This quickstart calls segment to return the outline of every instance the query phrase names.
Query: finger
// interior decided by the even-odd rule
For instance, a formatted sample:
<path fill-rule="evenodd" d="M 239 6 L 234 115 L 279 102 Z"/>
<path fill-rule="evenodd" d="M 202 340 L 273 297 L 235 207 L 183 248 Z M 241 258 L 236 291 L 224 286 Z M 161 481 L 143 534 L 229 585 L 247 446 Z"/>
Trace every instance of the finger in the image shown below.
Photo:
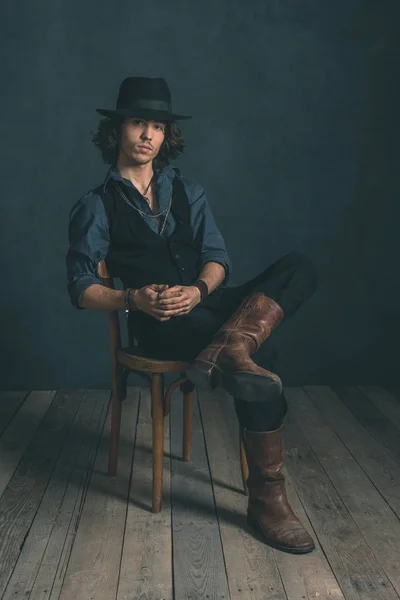
<path fill-rule="evenodd" d="M 168 285 L 166 284 L 152 284 L 147 287 L 150 289 L 158 292 L 162 292 L 164 290 L 168 289 Z"/>
<path fill-rule="evenodd" d="M 158 296 L 153 299 L 153 303 L 154 308 L 166 310 L 165 309 L 177 308 L 177 307 L 189 302 L 189 300 L 178 296 L 172 298 L 164 299 L 160 300 Z"/>
<path fill-rule="evenodd" d="M 165 317 L 170 317 L 180 314 L 180 310 L 162 311 L 160 311 L 154 310 L 153 313 L 154 316 L 162 318 Z"/>
<path fill-rule="evenodd" d="M 185 309 L 180 308 L 180 309 L 165 310 L 157 309 L 153 309 L 153 314 L 155 315 L 164 317 L 165 316 L 173 316 L 180 313 L 182 310 L 186 310 L 186 307 Z"/>
<path fill-rule="evenodd" d="M 188 315 L 190 311 L 188 310 L 184 310 L 186 311 L 181 311 L 175 315 L 174 314 L 171 318 L 184 316 Z"/>
<path fill-rule="evenodd" d="M 172 292 L 169 290 L 158 294 L 161 300 L 162 299 L 166 299 L 170 298 L 179 297 L 183 295 L 183 293 L 182 291 L 178 291 Z"/>
<path fill-rule="evenodd" d="M 163 307 L 164 308 L 173 307 L 177 308 L 179 306 L 183 306 L 188 303 L 188 299 L 184 298 L 178 296 L 178 297 L 169 298 L 157 300 L 158 305 Z"/>
<path fill-rule="evenodd" d="M 149 292 L 149 294 L 152 299 L 157 299 L 158 301 L 161 296 L 162 292 L 163 291 L 159 291 L 151 289 Z"/>
<path fill-rule="evenodd" d="M 176 314 L 179 315 L 188 314 L 186 313 L 190 312 L 190 307 L 185 307 L 183 308 L 179 310 L 178 310 Z"/>
<path fill-rule="evenodd" d="M 168 289 L 167 291 L 170 292 L 182 292 L 184 287 L 185 286 L 179 285 L 171 285 Z"/>
<path fill-rule="evenodd" d="M 159 313 L 155 311 L 149 311 L 149 313 L 148 314 L 155 319 L 159 321 L 165 321 L 170 320 L 170 319 L 172 315 L 166 315 L 163 313 Z"/>
<path fill-rule="evenodd" d="M 163 305 L 156 303 L 155 308 L 156 310 L 160 310 L 164 312 L 172 310 L 180 310 L 185 309 L 189 307 L 190 303 L 189 301 L 183 301 L 185 302 L 174 303 L 176 304 Z"/>

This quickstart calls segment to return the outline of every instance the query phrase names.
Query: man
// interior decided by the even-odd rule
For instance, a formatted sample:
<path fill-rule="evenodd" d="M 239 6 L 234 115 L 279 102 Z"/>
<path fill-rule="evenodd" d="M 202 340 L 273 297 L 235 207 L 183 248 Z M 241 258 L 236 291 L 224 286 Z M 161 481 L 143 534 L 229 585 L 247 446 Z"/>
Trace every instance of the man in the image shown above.
<path fill-rule="evenodd" d="M 282 424 L 287 408 L 280 378 L 263 364 L 258 366 L 251 358 L 278 324 L 292 315 L 317 288 L 317 276 L 311 263 L 299 253 L 289 253 L 251 280 L 238 287 L 227 287 L 231 266 L 222 236 L 216 225 L 205 194 L 200 185 L 181 176 L 178 170 L 168 166 L 170 159 L 177 158 L 184 148 L 184 142 L 176 122 L 187 117 L 172 113 L 170 89 L 164 79 L 130 77 L 121 82 L 116 110 L 97 109 L 106 119 L 102 120 L 93 140 L 102 152 L 103 160 L 111 166 L 104 183 L 77 202 L 71 211 L 69 233 L 70 247 L 67 255 L 68 289 L 74 307 L 105 310 L 129 309 L 128 328 L 131 339 L 136 338 L 142 348 L 155 358 L 183 359 L 192 363 L 187 375 L 197 386 L 212 389 L 219 385 L 232 394 L 243 434 L 249 469 L 248 523 L 257 528 L 266 543 L 281 550 L 293 553 L 306 553 L 314 549 L 314 542 L 294 514 L 287 500 L 282 469 Z M 124 290 L 112 290 L 102 286 L 96 272 L 98 263 L 104 258 L 112 275 L 122 280 Z"/>

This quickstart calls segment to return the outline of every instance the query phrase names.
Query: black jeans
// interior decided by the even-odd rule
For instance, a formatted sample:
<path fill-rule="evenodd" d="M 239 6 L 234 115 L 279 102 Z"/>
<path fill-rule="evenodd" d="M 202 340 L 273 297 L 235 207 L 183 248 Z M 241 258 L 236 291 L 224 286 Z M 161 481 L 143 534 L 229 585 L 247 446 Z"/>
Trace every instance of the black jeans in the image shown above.
<path fill-rule="evenodd" d="M 316 290 L 318 286 L 318 276 L 314 265 L 300 252 L 291 252 L 274 263 L 254 278 L 239 286 L 233 287 L 218 288 L 203 302 L 198 305 L 186 316 L 172 318 L 162 323 L 143 313 L 130 313 L 129 326 L 131 337 L 135 337 L 142 348 L 150 355 L 155 358 L 192 361 L 204 347 L 210 343 L 217 330 L 232 316 L 246 296 L 254 292 L 261 292 L 275 300 L 283 309 L 284 317 L 281 323 L 286 322 Z M 283 392 L 279 399 L 267 402 L 262 399 L 258 402 L 247 403 L 239 398 L 234 399 L 236 412 L 241 426 L 254 431 L 268 431 L 278 428 L 282 423 L 288 407 Z M 252 358 L 261 367 L 271 370 L 268 338 Z"/>

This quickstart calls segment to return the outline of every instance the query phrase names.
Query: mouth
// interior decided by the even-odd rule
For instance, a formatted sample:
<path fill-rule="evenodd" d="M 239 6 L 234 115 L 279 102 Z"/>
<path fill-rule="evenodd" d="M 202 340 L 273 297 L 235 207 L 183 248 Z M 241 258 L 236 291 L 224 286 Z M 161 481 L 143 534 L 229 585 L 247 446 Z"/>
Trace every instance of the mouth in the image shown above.
<path fill-rule="evenodd" d="M 146 152 L 150 152 L 152 149 L 150 147 L 144 146 L 138 146 L 138 149 L 141 151 Z"/>

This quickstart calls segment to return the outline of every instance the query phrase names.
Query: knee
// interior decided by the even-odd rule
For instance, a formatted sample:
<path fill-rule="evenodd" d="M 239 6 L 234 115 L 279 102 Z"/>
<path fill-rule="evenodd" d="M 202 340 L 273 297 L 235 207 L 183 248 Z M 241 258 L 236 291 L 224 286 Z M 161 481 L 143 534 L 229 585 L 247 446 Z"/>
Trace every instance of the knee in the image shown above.
<path fill-rule="evenodd" d="M 279 399 L 279 405 L 281 413 L 281 415 L 282 421 L 286 415 L 288 411 L 288 406 L 284 391 L 283 390 Z"/>
<path fill-rule="evenodd" d="M 303 252 L 295 250 L 293 250 L 284 256 L 283 255 L 282 261 L 283 261 L 288 264 L 298 267 L 311 263 L 310 259 L 306 256 Z"/>
<path fill-rule="evenodd" d="M 280 395 L 274 402 L 273 409 L 270 409 L 270 417 L 271 419 L 269 423 L 269 429 L 271 430 L 279 428 L 282 424 L 285 418 L 288 411 L 288 407 L 287 400 L 283 390 Z"/>
<path fill-rule="evenodd" d="M 306 278 L 310 285 L 313 289 L 317 289 L 319 285 L 320 279 L 319 273 L 317 268 L 314 262 L 310 259 L 303 253 L 299 251 L 294 250 L 289 253 L 283 257 L 283 260 L 289 265 L 301 274 L 302 277 Z"/>
<path fill-rule="evenodd" d="M 287 399 L 286 398 L 283 389 L 279 396 L 270 401 L 269 402 L 269 408 L 273 407 L 273 411 L 276 417 L 283 419 L 287 413 L 288 409 Z"/>

